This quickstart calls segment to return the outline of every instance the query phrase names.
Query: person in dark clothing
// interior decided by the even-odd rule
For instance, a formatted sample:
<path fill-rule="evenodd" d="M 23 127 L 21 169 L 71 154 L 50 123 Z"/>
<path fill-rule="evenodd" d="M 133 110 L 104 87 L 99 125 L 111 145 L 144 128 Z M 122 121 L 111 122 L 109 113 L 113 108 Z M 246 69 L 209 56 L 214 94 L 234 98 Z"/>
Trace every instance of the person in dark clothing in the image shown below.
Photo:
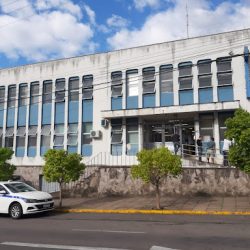
<path fill-rule="evenodd" d="M 180 147 L 180 138 L 179 134 L 175 133 L 172 137 L 172 141 L 174 145 L 174 151 L 175 155 L 176 155 Z"/>
<path fill-rule="evenodd" d="M 200 135 L 196 142 L 198 150 L 198 155 L 200 163 L 202 160 L 202 138 Z"/>

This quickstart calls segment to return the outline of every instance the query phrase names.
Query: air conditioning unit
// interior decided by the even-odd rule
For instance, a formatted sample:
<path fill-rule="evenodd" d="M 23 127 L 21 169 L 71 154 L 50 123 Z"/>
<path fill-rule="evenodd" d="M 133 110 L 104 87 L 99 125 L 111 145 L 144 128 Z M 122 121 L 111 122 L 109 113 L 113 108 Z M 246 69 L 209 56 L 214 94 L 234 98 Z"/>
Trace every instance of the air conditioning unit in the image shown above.
<path fill-rule="evenodd" d="M 90 137 L 93 138 L 99 138 L 101 135 L 101 131 L 99 130 L 91 130 L 90 133 Z"/>
<path fill-rule="evenodd" d="M 104 127 L 108 127 L 109 121 L 106 119 L 102 119 L 101 122 L 101 126 Z"/>

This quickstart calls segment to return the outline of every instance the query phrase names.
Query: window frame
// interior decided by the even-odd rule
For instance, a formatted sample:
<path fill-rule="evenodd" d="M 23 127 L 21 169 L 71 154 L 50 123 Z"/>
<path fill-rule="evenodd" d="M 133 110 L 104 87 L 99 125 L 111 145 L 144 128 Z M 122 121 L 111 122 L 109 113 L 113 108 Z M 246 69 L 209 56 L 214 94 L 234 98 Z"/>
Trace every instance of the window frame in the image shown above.
<path fill-rule="evenodd" d="M 18 105 L 19 107 L 26 106 L 27 106 L 28 102 L 28 84 L 26 83 L 21 83 L 23 84 L 19 84 L 19 89 L 18 98 L 19 96 Z M 24 89 L 24 93 L 23 94 L 22 89 Z"/>
<path fill-rule="evenodd" d="M 189 61 L 190 62 L 183 62 L 179 63 L 178 67 L 179 77 L 178 76 L 179 90 L 181 91 L 185 90 L 189 90 L 193 89 L 193 76 L 192 71 L 193 73 L 192 67 L 193 69 L 193 63 Z M 187 79 L 191 79 L 191 86 L 189 87 L 180 87 L 184 84 L 181 84 L 181 81 L 185 80 L 189 80 Z M 182 74 L 181 71 L 183 69 L 189 69 L 190 67 L 190 74 Z"/>
<path fill-rule="evenodd" d="M 39 90 L 40 86 L 38 81 L 34 82 L 33 81 L 30 85 L 30 104 L 38 104 L 39 102 Z M 38 87 L 37 92 L 32 90 L 34 89 L 32 88 L 34 88 L 37 87 Z"/>
<path fill-rule="evenodd" d="M 43 104 L 48 103 L 52 103 L 52 95 L 53 85 L 53 81 L 51 80 L 46 80 L 44 81 L 43 82 L 43 91 L 42 100 Z M 47 87 L 47 86 L 50 86 L 48 90 Z"/>
<path fill-rule="evenodd" d="M 210 59 L 202 59 L 204 60 L 200 60 L 197 62 L 198 74 L 198 79 L 199 89 L 204 88 L 211 88 L 212 86 L 212 60 Z M 210 67 L 210 72 L 201 72 L 201 68 L 200 67 L 204 65 L 209 65 Z M 210 78 L 210 84 L 208 85 L 204 85 L 204 82 L 202 86 L 200 79 L 202 79 L 203 78 Z"/>
<path fill-rule="evenodd" d="M 122 71 L 116 71 L 111 73 L 111 96 L 115 98 L 118 97 L 122 97 L 123 95 L 123 86 Z M 114 94 L 114 89 L 117 89 L 120 88 L 120 90 L 118 94 Z M 119 78 L 114 81 L 114 78 L 118 78 L 116 77 L 119 76 L 121 77 Z M 120 79 L 120 83 L 119 81 Z"/>
<path fill-rule="evenodd" d="M 82 143 L 81 141 L 82 145 L 91 145 L 92 143 L 92 138 L 90 136 L 91 133 L 90 132 L 93 128 L 93 123 L 91 122 L 83 122 L 82 125 L 82 133 L 81 135 L 82 139 L 81 137 Z M 90 129 L 88 133 L 87 131 L 86 133 L 85 128 L 87 125 L 91 125 L 91 129 Z M 86 137 L 89 141 L 89 143 L 83 143 L 85 140 Z"/>
<path fill-rule="evenodd" d="M 55 84 L 55 103 L 61 102 L 65 102 L 65 91 L 66 79 L 64 78 L 58 78 L 60 79 L 56 79 Z"/>
<path fill-rule="evenodd" d="M 155 85 L 156 81 L 155 72 L 155 67 L 145 67 L 147 68 L 143 68 L 142 73 L 142 91 L 143 95 L 152 94 L 156 93 L 155 92 Z M 147 88 L 149 86 L 153 89 L 147 89 Z M 151 79 L 149 78 L 152 77 Z M 147 79 L 148 78 L 150 79 Z"/>
<path fill-rule="evenodd" d="M 79 101 L 79 89 L 80 81 L 79 77 L 70 77 L 68 83 L 68 92 L 69 90 L 68 94 L 69 92 L 68 96 L 69 102 L 72 101 Z M 76 88 L 72 87 L 73 86 L 72 82 L 73 83 L 77 81 L 78 83 L 78 87 Z M 73 98 L 71 98 L 75 96 L 77 96 L 76 100 Z M 71 85 L 72 83 L 72 86 Z"/>
<path fill-rule="evenodd" d="M 8 108 L 11 108 L 16 107 L 16 85 L 12 85 L 8 86 L 8 91 L 7 104 Z M 13 94 L 14 94 L 13 96 L 9 95 L 13 93 L 10 92 L 14 89 Z"/>
<path fill-rule="evenodd" d="M 117 119 L 119 120 L 111 120 L 111 145 L 123 144 L 123 124 L 121 119 Z M 120 136 L 120 140 L 114 142 L 114 135 L 118 135 Z"/>
<path fill-rule="evenodd" d="M 160 88 L 160 92 L 163 93 L 173 93 L 173 66 L 172 64 L 169 64 L 165 65 L 161 65 L 159 69 L 159 74 Z M 162 77 L 162 75 L 165 73 L 171 73 L 171 77 L 172 76 L 170 80 L 168 79 L 163 80 Z M 166 92 L 164 89 L 164 88 L 167 89 L 167 90 Z M 168 91 L 169 88 L 172 91 Z M 163 85 L 165 84 L 166 86 Z M 169 84 L 170 82 L 170 86 Z"/>
<path fill-rule="evenodd" d="M 232 63 L 232 57 L 221 57 L 216 59 L 217 73 L 217 79 L 218 87 L 228 86 L 232 86 L 233 84 L 233 79 L 232 74 L 233 76 Z M 220 84 L 220 79 L 219 81 L 220 76 L 224 76 L 222 75 L 230 75 L 231 77 L 231 83 L 224 84 Z M 219 71 L 220 63 L 224 63 L 222 62 L 230 62 L 230 69 L 220 70 Z M 223 81 L 222 79 L 221 81 Z"/>
<path fill-rule="evenodd" d="M 93 86 L 94 78 L 92 74 L 90 74 L 82 76 L 82 99 L 85 100 L 89 100 L 93 99 Z M 90 78 L 91 79 L 91 83 L 90 85 L 86 85 L 83 83 L 89 81 Z M 90 96 L 89 97 L 84 94 L 89 93 L 90 93 Z M 86 81 L 85 80 L 86 78 Z"/>
<path fill-rule="evenodd" d="M 127 70 L 126 73 L 126 93 L 127 97 L 134 97 L 132 96 L 138 97 L 139 93 L 139 73 L 138 69 L 133 69 L 131 70 Z M 136 94 L 131 95 L 131 89 L 130 91 L 131 86 L 132 88 L 136 88 Z M 131 78 L 135 78 L 135 80 L 133 81 L 131 81 Z M 135 75 L 137 76 L 132 76 Z M 132 77 L 129 77 L 130 76 Z"/>
<path fill-rule="evenodd" d="M 3 110 L 5 102 L 5 88 L 6 90 L 5 86 L 0 86 L 0 110 Z M 2 95 L 3 92 L 3 97 Z"/>

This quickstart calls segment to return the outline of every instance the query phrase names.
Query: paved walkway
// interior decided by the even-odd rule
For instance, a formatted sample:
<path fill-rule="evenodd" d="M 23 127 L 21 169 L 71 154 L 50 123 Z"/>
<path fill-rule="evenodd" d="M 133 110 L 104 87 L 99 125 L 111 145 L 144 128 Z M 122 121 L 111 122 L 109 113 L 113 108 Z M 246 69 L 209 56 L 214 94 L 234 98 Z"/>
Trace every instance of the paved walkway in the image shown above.
<path fill-rule="evenodd" d="M 161 205 L 164 210 L 178 210 L 201 211 L 208 212 L 213 211 L 224 212 L 222 211 L 237 212 L 250 212 L 250 197 L 161 197 Z M 156 208 L 155 203 L 155 198 L 152 196 L 139 196 L 135 197 L 117 197 L 95 198 L 67 198 L 63 199 L 63 208 L 68 209 L 84 209 L 123 210 L 133 209 L 142 210 L 152 210 Z M 58 206 L 58 200 L 56 200 L 56 206 Z"/>

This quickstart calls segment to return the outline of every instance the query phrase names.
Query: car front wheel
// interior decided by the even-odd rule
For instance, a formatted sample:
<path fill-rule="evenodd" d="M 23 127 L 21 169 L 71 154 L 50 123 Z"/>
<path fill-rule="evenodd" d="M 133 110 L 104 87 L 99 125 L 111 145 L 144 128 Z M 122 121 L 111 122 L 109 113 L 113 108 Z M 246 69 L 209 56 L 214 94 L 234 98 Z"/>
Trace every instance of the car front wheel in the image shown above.
<path fill-rule="evenodd" d="M 17 219 L 21 218 L 22 214 L 22 208 L 20 204 L 19 203 L 15 203 L 11 205 L 9 211 L 9 215 L 10 213 L 11 218 L 16 219 Z"/>

